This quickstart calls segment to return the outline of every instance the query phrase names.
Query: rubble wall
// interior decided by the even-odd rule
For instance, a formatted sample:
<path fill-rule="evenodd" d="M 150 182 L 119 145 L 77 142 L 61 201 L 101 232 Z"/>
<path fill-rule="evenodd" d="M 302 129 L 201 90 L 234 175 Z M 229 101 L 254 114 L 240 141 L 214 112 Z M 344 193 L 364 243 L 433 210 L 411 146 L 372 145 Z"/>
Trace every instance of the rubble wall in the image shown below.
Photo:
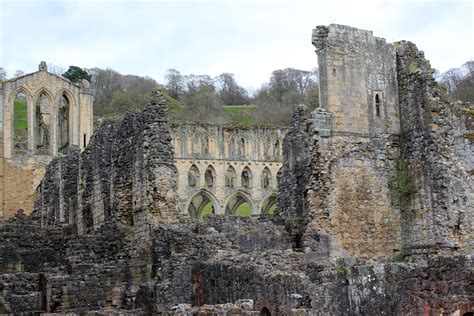
<path fill-rule="evenodd" d="M 406 181 L 407 191 L 402 200 L 403 206 L 402 218 L 405 229 L 402 233 L 405 247 L 421 253 L 472 249 L 472 235 L 474 208 L 472 179 L 467 172 L 465 155 L 472 155 L 472 146 L 464 136 L 467 131 L 466 116 L 456 115 L 456 106 L 446 101 L 433 78 L 431 66 L 414 44 L 409 42 L 396 42 L 401 122 L 401 139 L 402 167 L 406 169 Z"/>
<path fill-rule="evenodd" d="M 144 236 L 149 233 L 149 226 L 156 220 L 164 220 L 172 218 L 179 213 L 176 182 L 177 171 L 173 164 L 174 153 L 166 113 L 164 97 L 156 90 L 150 98 L 150 102 L 143 112 L 127 114 L 120 122 L 104 122 L 97 130 L 90 143 L 82 153 L 73 150 L 55 158 L 48 168 L 41 184 L 33 218 L 42 219 L 43 226 L 60 225 L 73 225 L 79 234 L 87 234 L 97 230 L 107 222 L 116 221 L 121 224 L 135 227 L 137 233 Z"/>

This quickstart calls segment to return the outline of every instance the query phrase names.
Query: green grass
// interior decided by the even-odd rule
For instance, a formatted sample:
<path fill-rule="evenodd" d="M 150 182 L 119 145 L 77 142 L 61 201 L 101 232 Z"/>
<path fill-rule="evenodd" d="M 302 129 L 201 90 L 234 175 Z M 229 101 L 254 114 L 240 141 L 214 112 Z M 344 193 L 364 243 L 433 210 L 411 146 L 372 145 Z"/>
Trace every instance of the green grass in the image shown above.
<path fill-rule="evenodd" d="M 269 214 L 273 215 L 275 210 L 276 210 L 276 204 L 273 204 L 268 211 L 268 215 Z"/>
<path fill-rule="evenodd" d="M 27 101 L 24 99 L 15 99 L 14 102 L 14 129 L 19 130 L 26 130 L 27 128 Z"/>
<path fill-rule="evenodd" d="M 198 216 L 199 220 L 203 220 L 204 218 L 204 216 L 208 215 L 213 214 L 212 207 L 212 203 L 210 202 L 208 202 L 204 208 L 201 211 Z"/>
<path fill-rule="evenodd" d="M 247 203 L 242 203 L 237 209 L 234 215 L 238 216 L 249 217 L 252 215 L 252 211 L 250 205 Z M 209 201 L 201 211 L 198 217 L 200 219 L 198 220 L 203 220 L 205 215 L 213 214 L 212 209 L 212 203 L 210 202 Z M 273 207 L 269 210 L 273 213 L 274 212 L 271 210 L 275 208 Z"/>
<path fill-rule="evenodd" d="M 178 118 L 181 114 L 182 116 L 182 112 L 184 109 L 184 105 L 179 101 L 166 94 L 164 94 L 164 97 L 166 101 L 168 107 L 168 111 L 170 118 Z"/>
<path fill-rule="evenodd" d="M 252 215 L 252 211 L 249 204 L 248 203 L 244 203 L 240 205 L 235 212 L 234 216 L 235 215 L 238 216 L 249 217 Z"/>
<path fill-rule="evenodd" d="M 238 123 L 244 125 L 248 126 L 256 124 L 253 118 L 255 116 L 254 112 L 257 107 L 254 105 L 229 105 L 223 107 L 224 110 L 228 116 L 230 121 Z"/>

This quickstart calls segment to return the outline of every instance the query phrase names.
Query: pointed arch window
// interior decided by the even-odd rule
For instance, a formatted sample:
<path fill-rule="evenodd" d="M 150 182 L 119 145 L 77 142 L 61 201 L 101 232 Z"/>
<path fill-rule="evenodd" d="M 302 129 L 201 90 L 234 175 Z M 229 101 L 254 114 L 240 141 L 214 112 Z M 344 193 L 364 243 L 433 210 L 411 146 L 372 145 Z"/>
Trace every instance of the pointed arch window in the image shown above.
<path fill-rule="evenodd" d="M 69 118 L 70 102 L 67 96 L 64 93 L 59 100 L 58 109 L 58 147 L 60 151 L 64 150 L 65 148 L 69 146 L 69 131 L 70 123 Z"/>

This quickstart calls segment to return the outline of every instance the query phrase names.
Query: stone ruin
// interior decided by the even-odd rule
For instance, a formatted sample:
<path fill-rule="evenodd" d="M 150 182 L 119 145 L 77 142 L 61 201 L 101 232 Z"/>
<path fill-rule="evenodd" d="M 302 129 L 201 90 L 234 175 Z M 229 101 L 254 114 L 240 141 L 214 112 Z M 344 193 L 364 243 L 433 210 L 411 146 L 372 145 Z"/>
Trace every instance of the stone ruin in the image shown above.
<path fill-rule="evenodd" d="M 0 224 L 0 314 L 47 314 L 221 315 L 470 315 L 474 312 L 473 269 L 472 261 L 473 233 L 472 144 L 466 136 L 473 132 L 473 107 L 448 103 L 432 77 L 431 67 L 420 51 L 410 42 L 387 43 L 370 32 L 339 25 L 318 26 L 313 33 L 321 76 L 321 108 L 309 112 L 302 104 L 295 113 L 293 123 L 283 143 L 283 166 L 278 175 L 277 209 L 275 214 L 249 218 L 213 214 L 200 221 L 180 214 L 176 188 L 177 170 L 173 163 L 173 148 L 164 99 L 158 90 L 152 93 L 149 104 L 142 113 L 127 114 L 121 122 L 106 122 L 99 127 L 84 152 L 73 150 L 51 161 L 40 187 L 32 216 L 21 214 Z"/>

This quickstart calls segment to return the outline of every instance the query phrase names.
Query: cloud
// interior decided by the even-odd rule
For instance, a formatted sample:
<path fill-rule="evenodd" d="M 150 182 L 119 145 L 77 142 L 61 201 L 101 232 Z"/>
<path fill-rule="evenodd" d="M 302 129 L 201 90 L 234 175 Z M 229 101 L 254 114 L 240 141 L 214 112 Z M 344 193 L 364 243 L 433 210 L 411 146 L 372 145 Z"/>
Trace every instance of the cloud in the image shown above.
<path fill-rule="evenodd" d="M 315 25 L 337 23 L 372 30 L 375 36 L 385 37 L 389 41 L 406 39 L 415 42 L 431 61 L 433 66 L 443 71 L 453 67 L 458 67 L 466 61 L 473 58 L 473 4 L 469 1 L 270 1 L 265 0 L 255 1 L 145 1 L 54 1 L 44 2 L 4 0 L 1 4 L 0 45 L 0 64 L 11 74 L 17 69 L 35 71 L 40 59 L 63 66 L 76 65 L 84 67 L 109 67 L 121 72 L 150 76 L 161 82 L 167 69 L 175 68 L 184 73 L 218 75 L 224 72 L 232 72 L 243 86 L 255 88 L 268 79 L 272 70 L 288 67 L 307 69 L 314 68 L 317 64 L 314 48 L 311 44 L 311 32 Z"/>

